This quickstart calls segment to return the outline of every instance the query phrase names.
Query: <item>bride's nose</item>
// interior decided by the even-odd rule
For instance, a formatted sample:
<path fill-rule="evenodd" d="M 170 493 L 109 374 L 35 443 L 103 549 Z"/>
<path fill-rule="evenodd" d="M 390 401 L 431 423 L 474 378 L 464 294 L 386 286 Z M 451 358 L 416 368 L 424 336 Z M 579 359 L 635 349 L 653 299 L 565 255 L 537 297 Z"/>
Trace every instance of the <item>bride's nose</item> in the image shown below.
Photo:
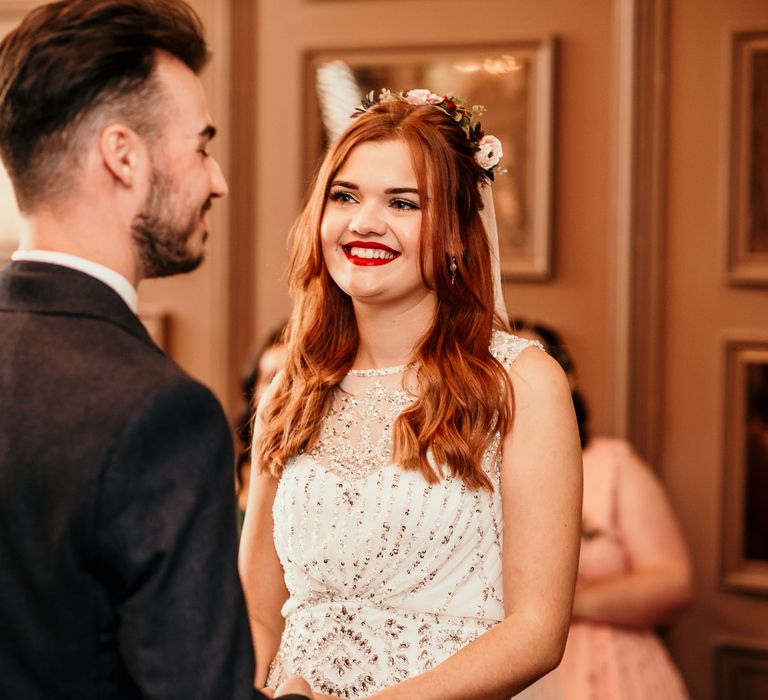
<path fill-rule="evenodd" d="M 382 218 L 379 214 L 375 204 L 372 203 L 359 206 L 350 220 L 347 228 L 352 232 L 364 235 L 383 235 L 386 230 L 386 225 Z"/>

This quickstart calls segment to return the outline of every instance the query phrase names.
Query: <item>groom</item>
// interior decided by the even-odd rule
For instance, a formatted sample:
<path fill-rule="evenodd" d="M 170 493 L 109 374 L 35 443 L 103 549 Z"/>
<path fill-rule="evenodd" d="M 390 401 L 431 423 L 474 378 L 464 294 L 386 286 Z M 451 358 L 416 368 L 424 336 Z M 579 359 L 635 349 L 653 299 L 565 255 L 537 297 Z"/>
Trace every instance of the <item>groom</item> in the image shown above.
<path fill-rule="evenodd" d="M 251 698 L 254 672 L 250 633 L 237 569 L 232 449 L 226 418 L 212 394 L 171 362 L 152 342 L 136 316 L 136 287 L 142 279 L 191 271 L 203 260 L 210 204 L 228 191 L 222 172 L 207 150 L 214 133 L 198 74 L 209 57 L 198 17 L 182 0 L 67 0 L 37 8 L 0 45 L 0 152 L 28 226 L 13 260 L 0 274 L 0 697 L 22 700 L 239 699 Z M 299 678 L 277 692 L 310 692 Z"/>

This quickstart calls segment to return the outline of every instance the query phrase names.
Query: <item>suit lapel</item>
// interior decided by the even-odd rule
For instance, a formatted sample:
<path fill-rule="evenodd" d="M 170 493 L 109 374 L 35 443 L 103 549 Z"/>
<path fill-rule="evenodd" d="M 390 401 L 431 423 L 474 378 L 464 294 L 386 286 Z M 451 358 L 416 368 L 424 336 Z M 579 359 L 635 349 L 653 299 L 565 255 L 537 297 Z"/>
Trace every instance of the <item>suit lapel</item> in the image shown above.
<path fill-rule="evenodd" d="M 114 290 L 99 280 L 77 270 L 53 264 L 27 261 L 9 262 L 0 271 L 0 312 L 41 314 L 97 318 L 113 324 L 163 353 L 152 340 L 142 323 Z"/>

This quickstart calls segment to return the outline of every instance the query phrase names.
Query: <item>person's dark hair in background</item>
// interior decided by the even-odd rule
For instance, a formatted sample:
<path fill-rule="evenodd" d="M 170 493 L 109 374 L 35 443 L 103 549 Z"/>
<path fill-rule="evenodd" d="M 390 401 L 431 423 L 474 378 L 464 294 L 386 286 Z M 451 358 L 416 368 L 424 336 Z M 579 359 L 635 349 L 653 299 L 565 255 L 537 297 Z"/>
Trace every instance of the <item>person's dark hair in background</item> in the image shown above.
<path fill-rule="evenodd" d="M 269 332 L 254 355 L 245 375 L 242 379 L 241 384 L 242 397 L 245 403 L 245 409 L 238 420 L 237 431 L 243 450 L 241 457 L 249 458 L 250 451 L 253 434 L 253 419 L 259 396 L 258 388 L 265 382 L 269 384 L 276 373 L 271 371 L 269 376 L 265 378 L 265 373 L 260 363 L 264 356 L 271 348 L 284 345 L 284 335 L 287 324 L 283 324 Z"/>
<path fill-rule="evenodd" d="M 241 384 L 242 397 L 244 402 L 244 409 L 237 420 L 236 429 L 240 447 L 236 464 L 236 484 L 238 495 L 238 506 L 241 526 L 247 500 L 247 492 L 250 479 L 251 453 L 253 434 L 253 422 L 260 397 L 264 390 L 271 382 L 275 375 L 282 367 L 284 356 L 283 348 L 285 344 L 284 336 L 287 325 L 284 321 L 281 325 L 269 332 L 253 357 Z"/>
<path fill-rule="evenodd" d="M 576 368 L 559 333 L 549 326 L 539 322 L 532 322 L 520 317 L 509 320 L 513 331 L 513 332 L 524 337 L 529 333 L 538 338 L 543 342 L 548 353 L 558 362 L 569 378 L 574 406 L 578 425 L 580 440 L 582 448 L 586 447 L 590 439 L 589 420 L 589 410 L 586 402 L 576 383 Z"/>

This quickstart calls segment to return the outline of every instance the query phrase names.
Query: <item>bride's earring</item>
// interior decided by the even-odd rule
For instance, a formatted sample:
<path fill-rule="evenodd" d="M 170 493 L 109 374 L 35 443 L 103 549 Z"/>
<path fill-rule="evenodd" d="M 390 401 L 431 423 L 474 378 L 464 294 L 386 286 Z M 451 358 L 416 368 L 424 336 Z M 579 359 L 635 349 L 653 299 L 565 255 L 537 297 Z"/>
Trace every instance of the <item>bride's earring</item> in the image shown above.
<path fill-rule="evenodd" d="M 457 265 L 457 261 L 455 256 L 451 255 L 449 265 L 449 270 L 451 277 L 451 284 L 454 285 L 455 283 L 456 275 L 458 266 Z"/>

